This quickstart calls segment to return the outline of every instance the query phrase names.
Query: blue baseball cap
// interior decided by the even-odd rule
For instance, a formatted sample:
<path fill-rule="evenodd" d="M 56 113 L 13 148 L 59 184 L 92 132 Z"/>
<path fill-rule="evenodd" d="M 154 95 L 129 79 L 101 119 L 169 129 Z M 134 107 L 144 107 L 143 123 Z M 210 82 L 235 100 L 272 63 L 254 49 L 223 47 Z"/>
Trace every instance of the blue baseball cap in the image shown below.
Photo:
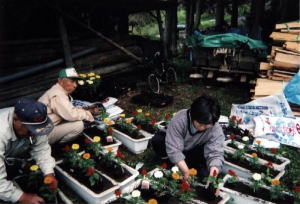
<path fill-rule="evenodd" d="M 53 130 L 54 127 L 52 122 L 48 116 L 47 115 L 47 107 L 42 103 L 30 98 L 22 98 L 17 101 L 17 102 L 15 106 L 15 113 L 20 121 L 26 126 L 31 133 L 37 136 L 50 134 L 49 133 Z"/>

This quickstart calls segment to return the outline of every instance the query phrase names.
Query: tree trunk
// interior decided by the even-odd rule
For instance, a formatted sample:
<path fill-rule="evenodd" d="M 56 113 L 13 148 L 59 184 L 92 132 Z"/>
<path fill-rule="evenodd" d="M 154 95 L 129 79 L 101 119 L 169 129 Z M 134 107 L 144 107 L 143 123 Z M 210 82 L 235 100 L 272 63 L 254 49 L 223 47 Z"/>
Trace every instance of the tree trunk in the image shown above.
<path fill-rule="evenodd" d="M 195 8 L 195 13 L 194 26 L 194 30 L 199 29 L 199 28 L 201 21 L 202 8 L 203 4 L 203 0 L 197 0 Z"/>
<path fill-rule="evenodd" d="M 164 29 L 163 28 L 161 16 L 160 10 L 156 10 L 156 17 L 158 25 L 160 35 L 160 39 L 162 43 L 163 41 Z"/>
<path fill-rule="evenodd" d="M 171 10 L 172 14 L 172 19 L 171 36 L 171 52 L 172 56 L 177 53 L 177 42 L 178 36 L 177 25 L 178 21 L 177 14 L 177 5 L 178 7 L 177 1 L 174 6 L 173 6 Z"/>
<path fill-rule="evenodd" d="M 232 0 L 232 6 L 231 21 L 231 27 L 238 27 L 238 10 L 239 0 Z"/>
<path fill-rule="evenodd" d="M 66 67 L 73 67 L 74 64 L 73 63 L 71 55 L 71 50 L 68 38 L 67 30 L 63 19 L 61 16 L 58 16 L 58 20 L 60 33 L 62 42 L 64 55 L 65 63 Z"/>
<path fill-rule="evenodd" d="M 164 53 L 166 58 L 168 58 L 170 55 L 170 48 L 171 40 L 172 24 L 172 16 L 173 18 L 172 12 L 172 8 L 171 10 L 170 8 L 166 10 L 165 21 L 164 38 L 164 50 L 165 48 Z"/>
<path fill-rule="evenodd" d="M 186 35 L 189 35 L 190 33 L 190 27 L 191 29 L 190 24 L 191 8 L 190 4 L 191 6 L 191 0 L 185 0 L 186 17 L 186 23 L 185 21 L 186 29 Z"/>
<path fill-rule="evenodd" d="M 254 6 L 253 11 L 253 15 L 255 16 L 252 16 L 253 22 L 251 29 L 250 36 L 251 38 L 256 39 L 261 39 L 261 23 L 263 19 L 265 3 L 265 0 L 255 0 L 251 2 L 256 4 L 251 6 Z"/>
<path fill-rule="evenodd" d="M 221 31 L 223 30 L 222 26 L 223 28 L 224 20 L 224 5 L 222 0 L 218 0 L 217 2 L 216 13 L 216 29 L 217 31 Z"/>

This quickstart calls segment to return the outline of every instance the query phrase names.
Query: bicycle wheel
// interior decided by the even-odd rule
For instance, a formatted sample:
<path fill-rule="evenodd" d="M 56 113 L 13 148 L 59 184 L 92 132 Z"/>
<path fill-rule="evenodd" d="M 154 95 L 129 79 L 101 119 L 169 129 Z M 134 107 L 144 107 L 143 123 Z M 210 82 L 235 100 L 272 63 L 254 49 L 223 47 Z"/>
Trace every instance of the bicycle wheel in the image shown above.
<path fill-rule="evenodd" d="M 155 93 L 159 93 L 160 91 L 160 85 L 159 80 L 156 76 L 155 74 L 150 74 L 148 77 L 148 83 L 151 90 Z"/>
<path fill-rule="evenodd" d="M 173 67 L 169 67 L 166 72 L 166 79 L 167 83 L 171 83 L 170 84 L 177 82 L 177 75 L 175 69 Z"/>

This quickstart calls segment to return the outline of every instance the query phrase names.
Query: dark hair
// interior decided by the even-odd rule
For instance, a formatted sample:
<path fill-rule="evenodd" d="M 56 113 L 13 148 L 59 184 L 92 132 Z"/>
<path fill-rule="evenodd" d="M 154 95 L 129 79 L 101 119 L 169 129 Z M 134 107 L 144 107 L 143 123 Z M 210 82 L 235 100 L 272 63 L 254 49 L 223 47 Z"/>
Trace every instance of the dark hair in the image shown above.
<path fill-rule="evenodd" d="M 203 96 L 198 97 L 196 100 L 195 99 L 191 106 L 190 113 L 192 121 L 196 121 L 203 124 L 215 124 L 218 120 L 220 116 L 220 107 L 218 101 L 212 97 L 203 95 Z"/>

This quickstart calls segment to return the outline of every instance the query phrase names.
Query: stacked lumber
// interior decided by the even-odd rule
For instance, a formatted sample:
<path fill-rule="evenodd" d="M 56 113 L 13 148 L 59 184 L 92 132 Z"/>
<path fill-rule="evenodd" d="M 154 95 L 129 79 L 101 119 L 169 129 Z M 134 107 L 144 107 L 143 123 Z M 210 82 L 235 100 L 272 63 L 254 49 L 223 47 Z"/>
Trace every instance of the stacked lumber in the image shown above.
<path fill-rule="evenodd" d="M 270 36 L 273 40 L 273 45 L 267 62 L 261 62 L 259 76 L 262 78 L 258 78 L 256 83 L 256 87 L 249 91 L 254 94 L 252 99 L 255 99 L 275 94 L 283 91 L 284 87 L 299 70 L 300 66 L 300 21 L 294 21 L 296 22 L 291 22 L 279 24 L 276 24 L 275 30 Z M 295 104 L 290 104 L 292 109 L 295 116 L 300 116 L 300 106 Z"/>

